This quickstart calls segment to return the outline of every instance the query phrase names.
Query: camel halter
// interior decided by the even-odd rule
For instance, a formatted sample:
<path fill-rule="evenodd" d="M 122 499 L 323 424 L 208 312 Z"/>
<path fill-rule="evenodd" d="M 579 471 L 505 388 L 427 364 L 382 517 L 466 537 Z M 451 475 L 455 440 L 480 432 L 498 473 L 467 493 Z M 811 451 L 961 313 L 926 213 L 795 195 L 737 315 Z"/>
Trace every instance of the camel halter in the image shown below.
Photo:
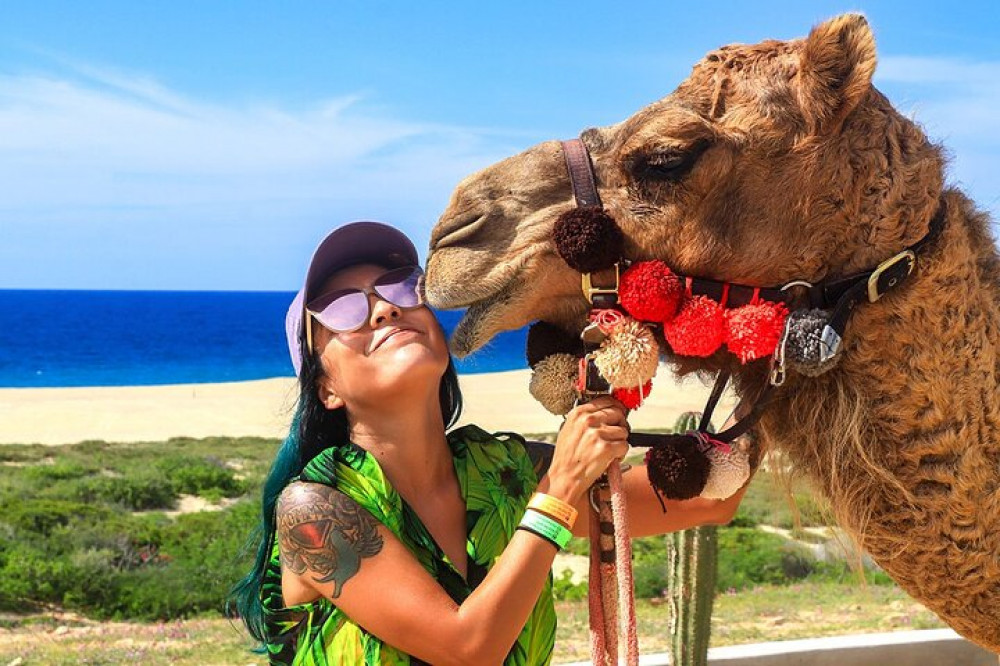
<path fill-rule="evenodd" d="M 708 434 L 712 414 L 730 378 L 730 372 L 719 372 L 697 430 L 683 435 L 672 435 L 632 432 L 628 440 L 632 446 L 650 447 L 650 454 L 675 449 L 686 439 L 704 454 L 720 446 L 726 447 L 758 422 L 773 387 L 784 383 L 789 366 L 807 375 L 820 374 L 833 366 L 842 347 L 843 336 L 853 310 L 865 301 L 874 303 L 906 281 L 916 266 L 917 255 L 942 232 L 946 215 L 943 198 L 922 239 L 873 268 L 855 275 L 814 284 L 799 279 L 778 287 L 758 287 L 728 283 L 699 277 L 676 275 L 683 282 L 686 299 L 701 297 L 732 308 L 765 302 L 782 313 L 780 338 L 767 354 L 771 366 L 769 380 L 742 419 L 719 434 Z M 582 273 L 583 294 L 591 305 L 590 325 L 582 332 L 583 353 L 575 388 L 582 401 L 611 392 L 611 385 L 595 365 L 594 353 L 622 312 L 619 290 L 623 268 L 630 263 L 620 254 L 621 231 L 602 206 L 589 153 L 580 138 L 561 142 L 577 208 L 564 215 L 577 215 L 584 240 L 564 249 L 559 242 L 568 243 L 565 233 L 561 239 L 557 222 L 556 241 L 561 257 Z M 591 554 L 589 595 L 592 662 L 604 666 L 618 663 L 618 604 L 623 605 L 627 665 L 638 664 L 629 533 L 619 464 L 613 463 L 591 490 Z M 653 461 L 648 458 L 651 484 L 660 495 L 681 499 L 698 495 L 682 489 L 673 495 L 664 486 L 663 476 L 653 479 Z M 613 285 L 597 285 L 594 275 L 607 269 L 614 269 Z M 804 290 L 806 305 L 793 308 L 795 289 Z M 639 405 L 647 392 L 647 386 L 638 387 Z M 750 355 L 750 360 L 765 357 Z M 677 469 L 676 459 L 670 462 Z"/>

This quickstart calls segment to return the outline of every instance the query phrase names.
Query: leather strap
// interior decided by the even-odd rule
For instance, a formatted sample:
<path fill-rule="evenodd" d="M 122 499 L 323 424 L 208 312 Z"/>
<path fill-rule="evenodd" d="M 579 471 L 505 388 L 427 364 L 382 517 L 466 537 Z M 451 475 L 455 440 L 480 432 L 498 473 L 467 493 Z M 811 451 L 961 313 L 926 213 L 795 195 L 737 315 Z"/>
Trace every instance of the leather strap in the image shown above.
<path fill-rule="evenodd" d="M 600 207 L 602 204 L 596 186 L 593 170 L 588 151 L 582 141 L 578 138 L 561 142 L 564 156 L 571 182 L 573 193 L 578 207 Z"/>
<path fill-rule="evenodd" d="M 809 289 L 810 307 L 826 309 L 837 306 L 840 301 L 861 282 L 867 283 L 879 269 L 870 270 L 844 278 L 825 281 L 815 285 Z M 919 241 L 900 252 L 902 254 L 908 251 L 913 253 L 915 259 L 926 246 L 935 241 L 942 233 L 947 215 L 947 207 L 943 197 L 938 208 L 928 225 L 928 232 Z M 913 269 L 913 262 L 901 261 L 879 274 L 876 286 L 880 295 L 899 286 Z"/>
<path fill-rule="evenodd" d="M 844 333 L 853 310 L 862 302 L 876 302 L 886 293 L 902 285 L 915 268 L 918 253 L 942 234 L 947 213 L 945 202 L 943 198 L 929 224 L 927 234 L 916 243 L 902 251 L 873 270 L 843 279 L 814 286 L 811 290 L 810 299 L 815 307 L 826 308 L 833 307 L 833 313 L 821 335 L 820 361 L 824 362 L 832 358 L 839 350 Z"/>
<path fill-rule="evenodd" d="M 679 276 L 686 283 L 692 295 L 705 295 L 729 308 L 734 308 L 749 304 L 754 301 L 755 296 L 760 300 L 789 303 L 792 297 L 790 293 L 780 288 L 767 287 L 761 288 L 745 285 L 722 282 L 704 278 Z"/>
<path fill-rule="evenodd" d="M 768 383 L 755 400 L 751 409 L 744 417 L 725 430 L 711 435 L 711 439 L 721 442 L 730 443 L 750 430 L 759 420 L 768 402 L 772 388 Z M 712 416 L 720 398 L 730 379 L 730 373 L 722 370 L 717 377 L 711 394 L 707 402 L 698 427 L 699 432 L 707 433 Z M 630 445 L 642 447 L 655 447 L 662 444 L 671 434 L 631 432 L 628 438 Z"/>

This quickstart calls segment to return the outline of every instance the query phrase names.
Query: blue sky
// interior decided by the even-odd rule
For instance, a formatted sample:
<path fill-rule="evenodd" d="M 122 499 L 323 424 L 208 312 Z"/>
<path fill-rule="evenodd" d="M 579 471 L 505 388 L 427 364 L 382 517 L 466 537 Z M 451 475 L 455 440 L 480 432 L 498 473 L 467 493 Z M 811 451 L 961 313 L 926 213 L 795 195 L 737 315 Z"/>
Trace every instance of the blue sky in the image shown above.
<path fill-rule="evenodd" d="M 0 288 L 292 290 L 297 287 L 311 249 L 333 224 L 359 218 L 384 219 L 408 231 L 422 251 L 454 185 L 468 173 L 544 139 L 572 137 L 588 126 L 614 123 L 671 91 L 705 52 L 722 44 L 804 36 L 814 23 L 843 11 L 863 10 L 874 27 L 881 57 L 875 82 L 899 108 L 917 119 L 952 155 L 949 177 L 1000 218 L 1000 2 L 631 2 L 627 3 L 549 2 L 457 3 L 433 2 L 62 2 L 5 0 L 0 33 Z"/>

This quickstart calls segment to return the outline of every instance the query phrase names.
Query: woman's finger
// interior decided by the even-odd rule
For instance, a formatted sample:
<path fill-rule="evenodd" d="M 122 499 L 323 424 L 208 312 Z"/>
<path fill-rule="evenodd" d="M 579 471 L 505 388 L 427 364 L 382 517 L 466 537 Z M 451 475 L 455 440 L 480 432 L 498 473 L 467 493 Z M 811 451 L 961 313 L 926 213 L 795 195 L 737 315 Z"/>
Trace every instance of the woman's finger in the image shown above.
<path fill-rule="evenodd" d="M 627 441 L 629 434 L 629 430 L 626 428 L 619 425 L 609 424 L 598 427 L 598 434 L 603 440 L 616 442 Z"/>
<path fill-rule="evenodd" d="M 615 400 L 615 403 L 606 405 L 593 413 L 600 418 L 605 423 L 615 425 L 624 425 L 627 421 L 626 412 Z"/>

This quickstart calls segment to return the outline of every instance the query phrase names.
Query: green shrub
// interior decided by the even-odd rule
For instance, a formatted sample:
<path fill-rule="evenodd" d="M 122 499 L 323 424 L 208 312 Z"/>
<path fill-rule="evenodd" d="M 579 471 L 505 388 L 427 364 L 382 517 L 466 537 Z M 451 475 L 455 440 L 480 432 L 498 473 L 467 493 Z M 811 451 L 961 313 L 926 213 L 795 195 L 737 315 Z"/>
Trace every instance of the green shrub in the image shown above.
<path fill-rule="evenodd" d="M 651 598 L 662 597 L 668 588 L 667 569 L 667 562 L 665 557 L 657 561 L 649 560 L 635 562 L 633 566 L 633 579 L 636 598 Z"/>
<path fill-rule="evenodd" d="M 10 501 L 2 506 L 2 521 L 17 529 L 44 536 L 48 536 L 55 528 L 67 525 L 74 521 L 89 521 L 94 522 L 104 519 L 109 515 L 109 511 L 104 507 L 63 500 L 41 499 L 28 499 L 17 501 Z"/>
<path fill-rule="evenodd" d="M 246 438 L 119 444 L 91 442 L 59 448 L 17 446 L 4 447 L 2 459 L 24 462 L 28 466 L 0 466 L 0 612 L 23 612 L 51 604 L 101 618 L 146 619 L 180 618 L 208 611 L 220 611 L 231 585 L 249 570 L 252 558 L 244 549 L 259 520 L 259 490 L 252 501 L 238 502 L 224 511 L 183 515 L 174 520 L 157 511 L 135 515 L 133 511 L 169 508 L 180 491 L 216 500 L 241 494 L 246 488 L 259 488 L 261 477 L 271 463 L 278 441 Z M 231 469 L 210 456 L 221 450 L 240 459 L 245 480 L 235 478 Z"/>
<path fill-rule="evenodd" d="M 94 470 L 72 460 L 57 460 L 53 465 L 34 465 L 24 469 L 24 475 L 33 482 L 42 483 L 79 478 L 91 474 Z"/>
<path fill-rule="evenodd" d="M 564 551 L 571 554 L 586 556 L 589 554 L 589 541 L 587 538 L 577 537 L 572 537 L 568 543 Z M 582 514 L 578 520 L 582 520 L 588 517 Z"/>
<path fill-rule="evenodd" d="M 134 511 L 158 509 L 167 509 L 172 507 L 176 498 L 176 493 L 172 484 L 161 476 L 144 475 L 140 476 L 115 478 L 102 476 L 83 479 L 76 485 L 76 500 L 93 503 L 101 502 L 115 504 Z"/>
<path fill-rule="evenodd" d="M 226 497 L 236 496 L 245 492 L 245 484 L 235 478 L 233 473 L 220 462 L 184 455 L 172 455 L 157 462 L 155 467 L 173 486 L 177 493 L 203 495 L 208 492 Z"/>
<path fill-rule="evenodd" d="M 718 575 L 716 589 L 722 591 L 734 589 L 739 590 L 761 584 L 786 584 L 806 577 L 815 569 L 816 563 L 811 554 L 800 546 L 789 542 L 780 536 L 752 529 L 736 527 L 728 527 L 718 531 L 719 545 Z"/>
<path fill-rule="evenodd" d="M 554 577 L 553 584 L 553 592 L 554 598 L 558 601 L 578 601 L 586 599 L 588 594 L 588 586 L 586 582 L 575 583 L 572 579 L 572 572 L 567 569 L 562 572 L 560 576 Z"/>

